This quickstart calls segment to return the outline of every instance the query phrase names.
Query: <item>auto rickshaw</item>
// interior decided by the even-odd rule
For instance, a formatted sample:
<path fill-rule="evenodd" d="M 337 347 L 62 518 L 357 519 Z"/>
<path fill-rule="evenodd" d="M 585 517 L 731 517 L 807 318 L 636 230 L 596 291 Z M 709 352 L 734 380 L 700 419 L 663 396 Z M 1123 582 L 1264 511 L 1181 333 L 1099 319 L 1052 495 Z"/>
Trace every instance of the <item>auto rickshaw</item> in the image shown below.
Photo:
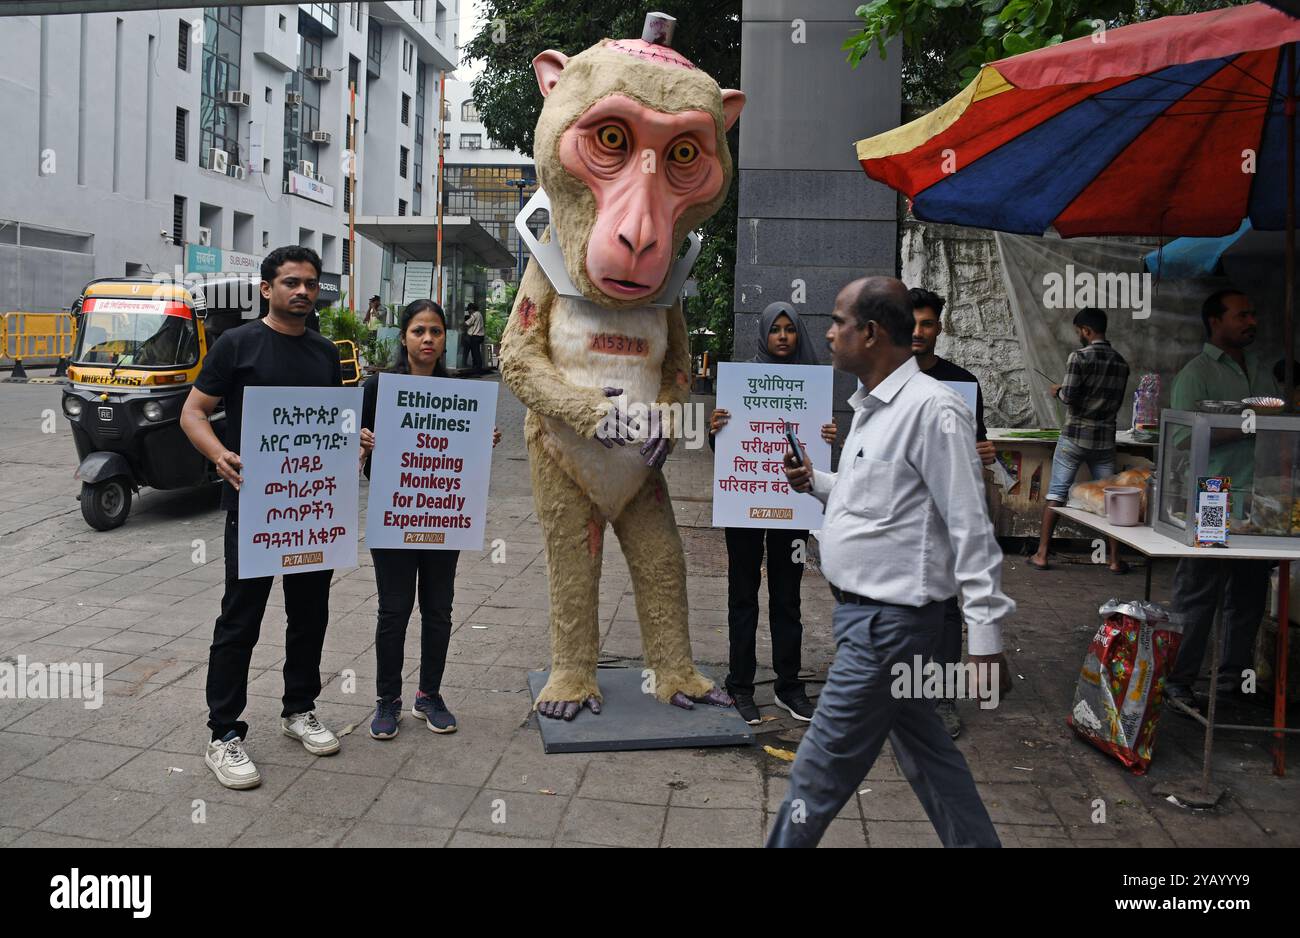
<path fill-rule="evenodd" d="M 78 331 L 68 372 L 69 386 L 63 394 L 63 411 L 70 421 L 79 458 L 80 500 L 84 519 L 96 530 L 110 530 L 125 523 L 134 493 L 146 486 L 164 490 L 195 487 L 219 480 L 214 467 L 190 443 L 179 425 L 180 412 L 207 353 L 221 333 L 266 314 L 257 275 L 229 274 L 192 283 L 133 278 L 108 278 L 90 282 L 72 308 Z M 345 384 L 358 384 L 360 376 L 352 343 L 339 343 Z M 221 410 L 212 417 L 213 430 L 224 440 L 225 414 Z"/>

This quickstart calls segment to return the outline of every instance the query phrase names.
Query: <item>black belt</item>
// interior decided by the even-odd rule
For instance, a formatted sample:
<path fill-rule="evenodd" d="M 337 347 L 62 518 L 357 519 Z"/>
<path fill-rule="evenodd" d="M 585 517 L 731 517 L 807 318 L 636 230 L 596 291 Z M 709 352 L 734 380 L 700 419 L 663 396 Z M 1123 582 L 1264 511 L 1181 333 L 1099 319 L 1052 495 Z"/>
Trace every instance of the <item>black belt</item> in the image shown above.
<path fill-rule="evenodd" d="M 878 601 L 847 591 L 840 589 L 832 584 L 828 584 L 833 595 L 837 602 L 844 603 L 850 603 L 864 605 L 881 605 Z"/>

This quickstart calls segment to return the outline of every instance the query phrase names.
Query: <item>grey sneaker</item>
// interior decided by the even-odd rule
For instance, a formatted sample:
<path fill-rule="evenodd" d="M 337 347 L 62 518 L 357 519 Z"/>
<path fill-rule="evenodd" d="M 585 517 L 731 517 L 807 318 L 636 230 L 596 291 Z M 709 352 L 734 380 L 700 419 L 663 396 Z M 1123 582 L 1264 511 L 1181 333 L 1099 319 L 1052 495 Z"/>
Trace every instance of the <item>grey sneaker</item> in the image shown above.
<path fill-rule="evenodd" d="M 288 737 L 298 739 L 308 751 L 314 755 L 323 756 L 339 752 L 340 744 L 334 733 L 320 723 L 313 712 L 304 712 L 281 718 L 282 732 Z"/>
<path fill-rule="evenodd" d="M 451 714 L 440 695 L 429 695 L 417 694 L 412 711 L 413 715 L 418 719 L 424 719 L 430 731 L 441 734 L 448 734 L 456 731 L 457 725 L 455 717 Z"/>
<path fill-rule="evenodd" d="M 963 729 L 963 725 L 957 710 L 955 702 L 951 700 L 940 700 L 935 703 L 935 708 L 943 724 L 945 730 L 953 740 L 958 739 Z"/>
<path fill-rule="evenodd" d="M 209 742 L 205 755 L 205 762 L 221 784 L 230 789 L 241 790 L 254 788 L 262 784 L 260 773 L 244 749 L 243 740 L 233 730 L 221 740 Z"/>

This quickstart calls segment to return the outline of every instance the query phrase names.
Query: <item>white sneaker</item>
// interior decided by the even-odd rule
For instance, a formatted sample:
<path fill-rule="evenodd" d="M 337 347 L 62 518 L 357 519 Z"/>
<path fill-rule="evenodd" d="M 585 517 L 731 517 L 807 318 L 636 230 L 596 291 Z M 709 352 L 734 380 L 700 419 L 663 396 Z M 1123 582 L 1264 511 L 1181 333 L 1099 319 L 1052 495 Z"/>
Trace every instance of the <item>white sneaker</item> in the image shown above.
<path fill-rule="evenodd" d="M 210 741 L 205 755 L 205 762 L 222 785 L 228 788 L 239 790 L 255 788 L 260 785 L 262 780 L 259 771 L 246 752 L 241 738 L 235 737 L 227 741 Z"/>
<path fill-rule="evenodd" d="M 281 724 L 284 735 L 298 739 L 310 753 L 320 756 L 333 754 L 339 751 L 340 745 L 338 738 L 318 721 L 313 712 L 305 712 L 281 718 Z"/>

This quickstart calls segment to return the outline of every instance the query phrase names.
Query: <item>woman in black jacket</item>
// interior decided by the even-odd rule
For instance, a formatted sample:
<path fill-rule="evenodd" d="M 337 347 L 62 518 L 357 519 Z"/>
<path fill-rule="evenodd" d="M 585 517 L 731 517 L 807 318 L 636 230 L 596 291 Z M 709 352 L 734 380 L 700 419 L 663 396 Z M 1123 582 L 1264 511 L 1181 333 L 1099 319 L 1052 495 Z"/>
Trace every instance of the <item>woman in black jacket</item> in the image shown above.
<path fill-rule="evenodd" d="M 808 532 L 796 529 L 725 528 L 728 561 L 729 670 L 725 689 L 734 698 L 737 711 L 752 726 L 762 721 L 754 699 L 754 681 L 757 664 L 756 641 L 759 612 L 758 594 L 762 575 L 764 544 L 766 539 L 770 630 L 772 638 L 776 704 L 799 721 L 810 722 L 814 708 L 799 677 L 802 635 L 800 589 L 803 567 L 795 558 L 796 540 L 806 549 Z M 778 302 L 769 305 L 760 316 L 758 341 L 753 363 L 820 365 L 802 320 L 790 303 Z M 729 422 L 730 413 L 716 408 L 711 415 L 709 445 L 713 448 L 715 435 Z M 834 422 L 821 426 L 821 437 L 831 446 L 837 441 Z"/>
<path fill-rule="evenodd" d="M 378 591 L 378 618 L 376 632 L 377 704 L 369 735 L 376 740 L 396 737 L 402 708 L 401 683 L 407 625 L 418 594 L 422 623 L 420 680 L 411 712 L 435 733 L 453 733 L 457 727 L 455 719 L 439 694 L 450 637 L 455 575 L 460 551 L 407 548 L 371 549 Z M 443 309 L 431 300 L 416 300 L 404 309 L 399 321 L 400 334 L 394 373 L 422 376 L 448 377 L 442 360 L 446 341 L 446 324 Z M 378 373 L 364 381 L 362 428 L 373 433 L 379 380 Z M 370 460 L 367 456 L 363 471 L 370 478 Z M 494 430 L 493 446 L 500 441 L 500 430 Z"/>

